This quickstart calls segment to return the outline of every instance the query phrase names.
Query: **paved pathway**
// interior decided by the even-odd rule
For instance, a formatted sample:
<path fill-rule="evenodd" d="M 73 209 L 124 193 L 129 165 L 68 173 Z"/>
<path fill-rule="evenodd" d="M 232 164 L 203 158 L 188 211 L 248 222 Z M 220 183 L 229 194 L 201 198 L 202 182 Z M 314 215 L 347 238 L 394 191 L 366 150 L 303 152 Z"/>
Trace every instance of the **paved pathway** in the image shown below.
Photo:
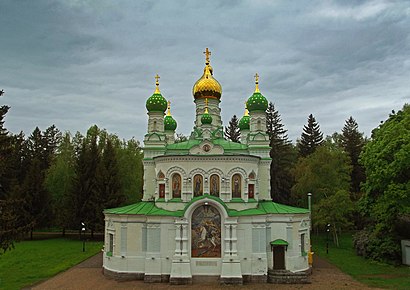
<path fill-rule="evenodd" d="M 205 283 L 190 285 L 170 285 L 167 283 L 161 283 L 149 284 L 142 281 L 133 281 L 119 282 L 106 278 L 102 273 L 102 253 L 94 256 L 74 267 L 62 273 L 31 288 L 36 290 L 45 289 L 65 289 L 69 290 L 94 289 L 163 289 L 194 289 L 198 290 L 207 289 L 252 289 L 256 290 L 273 289 L 369 289 L 376 289 L 370 288 L 354 280 L 349 276 L 343 273 L 337 268 L 324 260 L 316 256 L 314 262 L 313 274 L 310 276 L 311 284 L 284 285 L 262 284 L 247 284 L 240 286 L 222 286 L 217 283 Z"/>

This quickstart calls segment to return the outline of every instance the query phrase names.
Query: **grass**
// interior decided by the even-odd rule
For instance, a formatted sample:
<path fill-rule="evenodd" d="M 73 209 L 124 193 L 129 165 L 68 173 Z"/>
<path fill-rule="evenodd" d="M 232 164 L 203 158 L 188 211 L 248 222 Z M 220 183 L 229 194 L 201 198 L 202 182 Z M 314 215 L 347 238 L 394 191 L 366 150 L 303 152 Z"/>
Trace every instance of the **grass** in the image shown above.
<path fill-rule="evenodd" d="M 365 259 L 356 255 L 352 245 L 352 234 L 343 234 L 340 239 L 340 247 L 338 248 L 334 245 L 332 241 L 329 241 L 329 253 L 326 255 L 326 236 L 313 234 L 312 237 L 312 246 L 315 253 L 338 267 L 343 272 L 351 276 L 358 281 L 370 286 L 374 287 L 396 289 L 410 289 L 410 267 L 406 266 L 401 266 L 397 267 L 390 265 Z"/>
<path fill-rule="evenodd" d="M 44 280 L 61 272 L 98 253 L 102 247 L 102 242 L 86 242 L 86 251 L 82 253 L 82 243 L 80 240 L 58 239 L 50 239 L 48 240 L 42 240 L 24 241 L 15 244 L 15 249 L 0 255 L 0 289 L 20 289 L 25 286 L 28 286 L 40 281 Z"/>

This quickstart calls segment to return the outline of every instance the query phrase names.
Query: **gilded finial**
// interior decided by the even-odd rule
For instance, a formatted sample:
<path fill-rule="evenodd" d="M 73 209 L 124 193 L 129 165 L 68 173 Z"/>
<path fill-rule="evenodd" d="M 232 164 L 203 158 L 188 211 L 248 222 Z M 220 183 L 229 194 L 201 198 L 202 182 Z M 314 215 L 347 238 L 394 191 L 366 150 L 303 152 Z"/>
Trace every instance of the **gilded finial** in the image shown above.
<path fill-rule="evenodd" d="M 255 77 L 255 91 L 253 92 L 258 93 L 259 91 L 260 93 L 258 84 L 259 82 L 259 76 L 257 72 L 254 77 Z"/>
<path fill-rule="evenodd" d="M 171 116 L 170 110 L 170 106 L 171 102 L 170 101 L 166 102 L 168 103 L 167 110 L 167 116 Z"/>
<path fill-rule="evenodd" d="M 160 94 L 159 85 L 159 81 L 160 77 L 157 73 L 155 77 L 156 81 L 156 89 L 154 93 Z"/>
<path fill-rule="evenodd" d="M 210 62 L 210 57 L 211 53 L 207 47 L 205 51 L 206 52 L 202 52 L 206 55 L 206 64 L 209 64 Z"/>
<path fill-rule="evenodd" d="M 208 114 L 208 98 L 206 98 L 205 101 L 205 112 L 203 113 Z"/>

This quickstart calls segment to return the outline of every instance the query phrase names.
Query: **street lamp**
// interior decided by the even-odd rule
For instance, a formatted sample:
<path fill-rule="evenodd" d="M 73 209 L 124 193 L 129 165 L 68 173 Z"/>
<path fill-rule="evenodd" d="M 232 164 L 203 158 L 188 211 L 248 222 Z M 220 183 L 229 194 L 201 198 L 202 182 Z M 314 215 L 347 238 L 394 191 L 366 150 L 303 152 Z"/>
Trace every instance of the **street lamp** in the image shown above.
<path fill-rule="evenodd" d="M 330 253 L 329 252 L 329 238 L 330 226 L 332 225 L 328 224 L 327 223 L 326 236 L 326 254 Z"/>
<path fill-rule="evenodd" d="M 81 232 L 83 236 L 83 247 L 82 251 L 85 252 L 85 233 L 86 229 L 85 224 L 84 222 L 81 222 Z"/>

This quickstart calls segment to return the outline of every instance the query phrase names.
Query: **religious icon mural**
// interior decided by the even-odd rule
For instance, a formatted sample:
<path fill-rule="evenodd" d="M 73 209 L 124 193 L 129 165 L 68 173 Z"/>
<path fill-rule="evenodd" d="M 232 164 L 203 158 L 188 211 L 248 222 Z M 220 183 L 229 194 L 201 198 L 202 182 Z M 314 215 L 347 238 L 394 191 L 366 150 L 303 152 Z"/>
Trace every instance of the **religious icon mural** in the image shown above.
<path fill-rule="evenodd" d="M 234 174 L 232 178 L 232 198 L 241 198 L 241 175 L 239 174 Z"/>
<path fill-rule="evenodd" d="M 193 180 L 194 182 L 193 184 L 194 188 L 193 193 L 194 191 L 194 197 L 201 196 L 203 193 L 203 179 L 202 175 L 198 174 L 196 175 L 195 175 Z"/>
<path fill-rule="evenodd" d="M 219 191 L 220 193 L 219 186 L 220 182 L 219 181 L 219 176 L 215 174 L 212 174 L 210 178 L 210 193 L 211 195 L 219 197 Z"/>
<path fill-rule="evenodd" d="M 180 174 L 176 173 L 175 173 L 172 178 L 172 197 L 175 198 L 181 198 L 181 178 Z"/>
<path fill-rule="evenodd" d="M 194 210 L 191 221 L 191 253 L 192 257 L 221 258 L 221 217 L 217 209 L 211 206 L 207 205 L 203 205 Z"/>

